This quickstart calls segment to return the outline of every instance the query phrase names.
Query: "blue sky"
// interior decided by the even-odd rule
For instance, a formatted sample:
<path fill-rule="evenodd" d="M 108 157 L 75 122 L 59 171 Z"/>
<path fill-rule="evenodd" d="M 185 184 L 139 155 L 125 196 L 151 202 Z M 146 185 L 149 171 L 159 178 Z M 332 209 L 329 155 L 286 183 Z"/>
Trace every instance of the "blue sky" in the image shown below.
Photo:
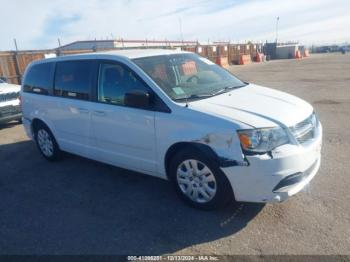
<path fill-rule="evenodd" d="M 2 12 L 0 19 L 2 25 L 0 37 L 0 50 L 13 49 L 13 38 L 16 38 L 20 49 L 30 49 L 53 48 L 57 46 L 57 37 L 64 44 L 77 40 L 122 38 L 129 39 L 162 39 L 177 40 L 181 39 L 180 26 L 181 20 L 183 36 L 186 40 L 213 41 L 230 41 L 234 42 L 255 41 L 273 41 L 275 37 L 276 17 L 280 16 L 279 25 L 279 39 L 283 41 L 299 41 L 305 44 L 339 43 L 350 42 L 350 1 L 346 0 L 282 0 L 180 0 L 56 0 L 52 1 L 42 0 L 0 0 Z"/>

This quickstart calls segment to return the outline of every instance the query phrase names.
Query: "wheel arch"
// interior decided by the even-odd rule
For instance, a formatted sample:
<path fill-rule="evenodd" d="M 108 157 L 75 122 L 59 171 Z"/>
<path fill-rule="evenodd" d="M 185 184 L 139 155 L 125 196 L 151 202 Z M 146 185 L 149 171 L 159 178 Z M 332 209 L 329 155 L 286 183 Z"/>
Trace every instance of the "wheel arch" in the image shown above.
<path fill-rule="evenodd" d="M 49 124 L 48 124 L 43 120 L 39 118 L 36 117 L 31 120 L 31 126 L 30 126 L 32 134 L 33 134 L 33 138 L 35 139 L 35 132 L 37 127 L 41 125 L 43 125 L 49 129 L 49 130 L 52 134 L 59 148 L 60 148 L 60 146 L 57 140 L 57 138 L 55 134 L 53 129 L 51 128 Z"/>
<path fill-rule="evenodd" d="M 221 167 L 237 165 L 236 164 L 235 160 L 229 160 L 225 157 L 221 157 L 213 148 L 208 145 L 196 142 L 178 142 L 169 147 L 166 153 L 165 158 L 165 163 L 166 175 L 169 181 L 174 181 L 170 176 L 170 172 L 171 160 L 176 154 L 178 152 L 185 149 L 194 150 L 201 154 L 204 154 L 208 160 L 214 161 L 217 165 L 218 171 L 223 175 L 222 178 L 226 186 L 227 184 L 226 191 L 225 191 L 228 195 L 227 201 L 231 199 L 235 200 L 235 196 L 233 187 L 225 173 L 221 169 Z"/>
<path fill-rule="evenodd" d="M 52 132 L 49 126 L 42 120 L 38 118 L 34 118 L 31 122 L 31 130 L 34 136 L 35 134 L 36 128 L 41 125 L 43 125 L 50 129 L 51 133 Z"/>
<path fill-rule="evenodd" d="M 167 178 L 169 179 L 169 168 L 171 160 L 175 155 L 178 152 L 185 149 L 190 149 L 195 150 L 206 155 L 208 157 L 214 161 L 217 161 L 218 164 L 220 164 L 220 158 L 217 154 L 210 146 L 203 144 L 195 142 L 177 142 L 169 147 L 165 155 L 164 162 L 165 169 Z"/>

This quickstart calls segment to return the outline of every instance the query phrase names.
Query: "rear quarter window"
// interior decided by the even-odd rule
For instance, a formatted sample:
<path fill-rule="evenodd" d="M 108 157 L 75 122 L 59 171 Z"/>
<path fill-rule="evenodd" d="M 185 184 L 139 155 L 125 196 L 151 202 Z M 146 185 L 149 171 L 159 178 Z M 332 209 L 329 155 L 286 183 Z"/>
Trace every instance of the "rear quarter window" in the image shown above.
<path fill-rule="evenodd" d="M 23 91 L 26 92 L 36 93 L 45 95 L 49 94 L 52 90 L 52 77 L 54 68 L 54 64 L 55 63 L 51 62 L 49 63 L 45 63 L 33 65 L 34 66 L 30 67 L 28 73 L 27 73 L 23 83 Z"/>

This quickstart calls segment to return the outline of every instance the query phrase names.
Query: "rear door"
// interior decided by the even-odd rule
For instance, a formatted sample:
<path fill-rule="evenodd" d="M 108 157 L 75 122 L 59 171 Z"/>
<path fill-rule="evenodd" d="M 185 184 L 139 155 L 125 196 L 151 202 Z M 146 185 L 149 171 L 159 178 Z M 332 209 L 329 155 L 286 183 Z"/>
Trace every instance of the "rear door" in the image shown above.
<path fill-rule="evenodd" d="M 91 127 L 90 123 L 91 119 L 91 108 L 92 104 L 91 99 L 91 91 L 95 80 L 96 82 L 96 67 L 97 63 L 93 60 L 79 60 L 75 61 L 67 61 L 57 62 L 56 65 L 54 81 L 54 96 L 61 98 L 56 100 L 58 105 L 52 109 L 56 111 L 50 113 L 57 135 L 58 141 L 63 150 L 64 150 L 88 157 L 91 155 L 91 145 L 90 141 L 91 137 Z"/>
<path fill-rule="evenodd" d="M 155 132 L 155 112 L 152 110 L 147 110 L 129 107 L 124 104 L 124 99 L 125 93 L 134 90 L 142 90 L 152 92 L 150 88 L 132 71 L 124 64 L 112 61 L 101 61 L 99 64 L 96 98 L 96 103 L 92 112 L 91 119 L 93 138 L 93 143 L 96 148 L 94 158 L 109 163 L 126 168 L 142 172 L 152 173 L 156 171 Z"/>

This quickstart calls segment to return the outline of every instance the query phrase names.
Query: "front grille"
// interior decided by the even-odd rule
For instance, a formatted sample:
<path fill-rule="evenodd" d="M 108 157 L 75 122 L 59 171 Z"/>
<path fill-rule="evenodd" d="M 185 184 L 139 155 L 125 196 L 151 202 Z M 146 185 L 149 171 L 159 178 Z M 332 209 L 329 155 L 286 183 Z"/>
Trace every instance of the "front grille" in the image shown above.
<path fill-rule="evenodd" d="M 311 140 L 315 137 L 316 133 L 317 123 L 318 120 L 313 112 L 308 118 L 297 124 L 289 128 L 296 139 L 300 144 L 303 144 Z"/>
<path fill-rule="evenodd" d="M 18 93 L 20 92 L 10 92 L 12 93 L 0 94 L 0 102 L 2 102 L 14 100 L 18 99 L 20 94 Z"/>

